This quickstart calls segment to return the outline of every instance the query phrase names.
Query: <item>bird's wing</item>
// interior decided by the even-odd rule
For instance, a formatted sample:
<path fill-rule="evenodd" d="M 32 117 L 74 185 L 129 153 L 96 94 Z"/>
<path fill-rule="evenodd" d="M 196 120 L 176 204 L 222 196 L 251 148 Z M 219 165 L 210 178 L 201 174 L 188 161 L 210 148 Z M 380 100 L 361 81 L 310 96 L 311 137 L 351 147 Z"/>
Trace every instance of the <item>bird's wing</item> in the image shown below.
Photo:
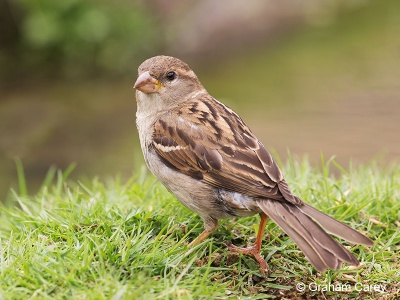
<path fill-rule="evenodd" d="M 200 98 L 187 101 L 184 105 L 162 115 L 154 125 L 153 140 L 153 148 L 166 165 L 192 177 L 218 188 L 259 198 L 267 198 L 282 201 L 287 201 L 294 204 L 303 204 L 301 200 L 292 194 L 279 168 L 270 154 L 236 113 L 207 94 Z"/>

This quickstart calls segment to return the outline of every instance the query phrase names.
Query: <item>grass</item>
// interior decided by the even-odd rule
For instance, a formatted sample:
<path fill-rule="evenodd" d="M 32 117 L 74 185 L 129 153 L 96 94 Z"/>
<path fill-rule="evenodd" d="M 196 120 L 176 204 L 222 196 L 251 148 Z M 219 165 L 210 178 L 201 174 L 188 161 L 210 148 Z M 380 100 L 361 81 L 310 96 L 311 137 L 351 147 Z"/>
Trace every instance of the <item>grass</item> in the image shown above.
<path fill-rule="evenodd" d="M 214 234 L 200 245 L 189 249 L 186 245 L 204 229 L 201 219 L 178 203 L 153 177 L 142 175 L 124 182 L 117 178 L 106 183 L 95 179 L 88 185 L 66 179 L 71 169 L 62 172 L 51 169 L 39 193 L 29 197 L 22 174 L 19 178 L 21 190 L 12 192 L 12 201 L 1 206 L 0 227 L 0 299 L 216 299 L 313 298 L 342 299 L 353 298 L 370 298 L 395 299 L 400 289 L 400 263 L 398 259 L 400 251 L 400 165 L 383 168 L 374 163 L 364 166 L 343 168 L 331 160 L 322 163 L 320 169 L 313 169 L 306 160 L 290 159 L 282 166 L 287 179 L 296 193 L 309 203 L 366 234 L 376 242 L 371 248 L 346 244 L 363 264 L 358 268 L 345 267 L 339 271 L 316 272 L 293 242 L 272 222 L 268 223 L 262 251 L 272 271 L 268 278 L 262 277 L 254 259 L 230 253 L 226 249 L 225 240 L 238 245 L 254 242 L 259 217 L 224 220 Z M 295 284 L 304 284 L 306 291 L 298 292 Z M 335 177 L 329 175 L 333 169 L 341 174 Z M 145 169 L 138 174 L 146 174 Z"/>

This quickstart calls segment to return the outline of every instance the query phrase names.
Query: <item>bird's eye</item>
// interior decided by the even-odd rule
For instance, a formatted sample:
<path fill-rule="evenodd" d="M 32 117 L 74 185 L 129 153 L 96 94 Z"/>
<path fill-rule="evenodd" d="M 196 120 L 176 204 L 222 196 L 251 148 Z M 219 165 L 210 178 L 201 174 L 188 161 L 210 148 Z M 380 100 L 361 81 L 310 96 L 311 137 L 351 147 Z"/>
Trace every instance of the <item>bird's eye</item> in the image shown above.
<path fill-rule="evenodd" d="M 171 71 L 167 73 L 166 77 L 168 81 L 173 81 L 177 76 L 177 74 L 173 71 Z"/>

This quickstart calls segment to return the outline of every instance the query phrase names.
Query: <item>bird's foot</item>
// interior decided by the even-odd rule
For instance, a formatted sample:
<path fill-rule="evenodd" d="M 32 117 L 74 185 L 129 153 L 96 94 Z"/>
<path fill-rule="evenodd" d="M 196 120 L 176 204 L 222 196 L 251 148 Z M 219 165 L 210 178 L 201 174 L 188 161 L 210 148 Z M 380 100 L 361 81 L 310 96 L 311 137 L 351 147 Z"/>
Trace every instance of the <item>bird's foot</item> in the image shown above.
<path fill-rule="evenodd" d="M 240 253 L 246 255 L 252 256 L 256 259 L 260 266 L 260 272 L 264 275 L 267 273 L 265 272 L 269 273 L 269 268 L 267 263 L 260 253 L 260 249 L 255 245 L 248 247 L 242 248 L 244 247 L 238 247 L 230 243 L 226 243 L 229 250 L 235 253 Z"/>

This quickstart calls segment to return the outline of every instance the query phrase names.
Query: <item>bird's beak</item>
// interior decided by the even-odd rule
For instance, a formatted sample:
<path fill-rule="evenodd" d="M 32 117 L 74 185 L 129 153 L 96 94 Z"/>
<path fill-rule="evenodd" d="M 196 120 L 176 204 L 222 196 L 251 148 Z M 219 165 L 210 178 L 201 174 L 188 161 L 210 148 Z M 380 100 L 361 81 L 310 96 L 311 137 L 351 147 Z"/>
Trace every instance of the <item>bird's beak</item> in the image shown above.
<path fill-rule="evenodd" d="M 149 72 L 147 71 L 146 71 L 138 77 L 138 78 L 134 85 L 134 88 L 137 89 L 142 92 L 148 94 L 157 92 L 161 86 L 162 86 L 158 80 L 151 76 Z"/>

